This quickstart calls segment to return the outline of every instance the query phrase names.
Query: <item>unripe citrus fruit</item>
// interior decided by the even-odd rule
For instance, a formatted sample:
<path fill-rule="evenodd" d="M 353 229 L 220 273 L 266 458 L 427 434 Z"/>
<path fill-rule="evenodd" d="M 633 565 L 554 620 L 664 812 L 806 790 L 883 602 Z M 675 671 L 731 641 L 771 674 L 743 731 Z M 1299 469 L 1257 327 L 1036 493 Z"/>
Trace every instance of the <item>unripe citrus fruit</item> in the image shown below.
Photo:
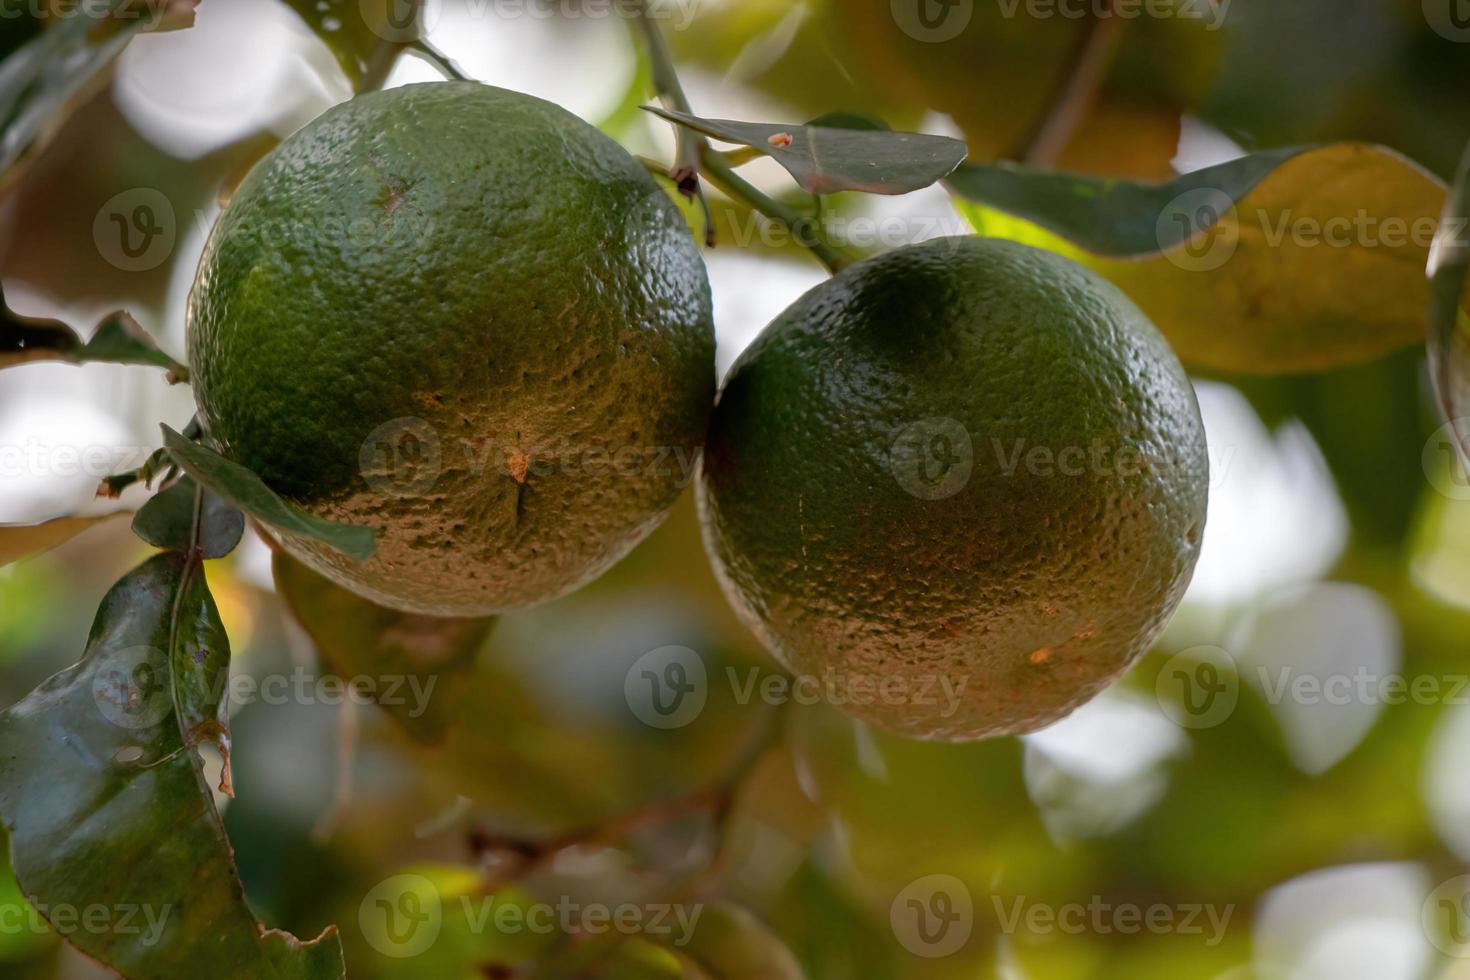
<path fill-rule="evenodd" d="M 714 387 L 711 300 L 701 257 L 676 209 L 643 168 L 612 140 L 555 104 L 475 83 L 434 83 L 364 95 L 329 111 L 279 146 L 249 173 L 208 239 L 188 308 L 188 347 L 201 423 L 217 449 L 258 473 L 277 492 L 318 516 L 378 529 L 376 556 L 358 563 L 315 541 L 285 535 L 281 542 L 296 558 L 370 599 L 401 609 L 440 615 L 476 615 L 550 599 L 577 587 L 618 559 L 658 523 L 683 486 L 706 427 Z"/>
<path fill-rule="evenodd" d="M 717 402 L 697 490 L 706 542 L 733 604 L 776 656 L 841 708 L 893 732 L 921 738 L 959 740 L 1030 731 L 1056 720 L 1113 681 L 1152 643 L 1179 601 L 1197 558 L 1205 517 L 1208 466 L 1202 425 L 1191 386 L 1176 357 L 1144 315 L 1117 289 L 1070 259 L 1008 241 L 950 237 L 900 249 L 856 264 L 811 291 L 773 322 L 734 365 Z"/>

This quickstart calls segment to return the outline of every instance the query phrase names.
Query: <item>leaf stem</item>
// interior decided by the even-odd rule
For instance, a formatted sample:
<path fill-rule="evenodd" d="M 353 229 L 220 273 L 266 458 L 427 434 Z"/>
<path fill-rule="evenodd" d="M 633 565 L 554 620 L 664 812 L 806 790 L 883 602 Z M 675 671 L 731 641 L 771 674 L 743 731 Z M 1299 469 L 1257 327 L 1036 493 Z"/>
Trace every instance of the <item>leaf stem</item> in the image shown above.
<path fill-rule="evenodd" d="M 723 154 L 707 146 L 702 158 L 704 172 L 711 182 L 729 196 L 784 226 L 797 242 L 807 248 L 834 274 L 863 258 L 846 247 L 831 243 L 820 234 L 820 222 L 766 195 L 736 173 Z"/>
<path fill-rule="evenodd" d="M 705 136 L 686 127 L 676 125 L 675 164 L 667 173 L 685 196 L 698 199 L 704 216 L 706 244 L 713 247 L 715 240 L 712 212 L 699 183 L 699 175 L 703 174 L 725 194 L 784 226 L 798 242 L 809 249 L 831 272 L 836 273 L 861 257 L 825 241 L 811 219 L 767 196 L 734 172 L 734 167 L 749 161 L 714 150 Z M 689 115 L 695 114 L 680 81 L 668 46 L 651 13 L 647 0 L 639 0 L 637 21 L 647 49 L 655 91 L 665 108 Z"/>
<path fill-rule="evenodd" d="M 431 64 L 447 78 L 460 81 L 474 81 L 474 79 L 457 66 L 451 59 L 425 38 L 419 38 L 406 46 L 405 50 L 412 54 L 417 56 Z"/>

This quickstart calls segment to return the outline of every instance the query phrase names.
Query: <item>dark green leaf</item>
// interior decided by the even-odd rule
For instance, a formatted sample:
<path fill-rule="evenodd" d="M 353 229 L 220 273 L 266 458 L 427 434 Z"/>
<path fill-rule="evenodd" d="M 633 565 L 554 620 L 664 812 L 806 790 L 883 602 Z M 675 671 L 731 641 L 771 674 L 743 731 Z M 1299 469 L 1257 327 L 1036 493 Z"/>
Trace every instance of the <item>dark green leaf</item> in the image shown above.
<path fill-rule="evenodd" d="M 1467 146 L 1445 206 L 1427 268 L 1430 279 L 1428 355 L 1431 375 L 1444 419 L 1449 424 L 1466 459 L 1470 459 L 1470 315 L 1466 309 L 1466 279 L 1470 272 L 1470 146 Z"/>
<path fill-rule="evenodd" d="M 414 0 L 285 0 L 288 4 L 329 48 L 356 92 L 368 91 L 379 86 L 400 52 L 420 36 L 419 3 Z"/>
<path fill-rule="evenodd" d="M 177 0 L 168 4 L 138 0 L 113 0 L 102 7 L 95 3 L 72 5 L 69 13 L 31 39 L 0 64 L 0 176 L 4 174 L 55 127 L 55 119 L 80 98 L 135 35 L 143 31 L 172 29 L 192 23 L 193 0 Z"/>
<path fill-rule="evenodd" d="M 478 654 L 495 623 L 495 618 L 444 618 L 415 615 L 384 608 L 339 587 L 279 550 L 273 557 L 273 571 L 278 590 L 297 621 L 311 637 L 323 661 L 342 678 L 368 677 L 375 681 L 367 695 L 388 690 L 387 679 L 394 679 L 392 703 L 378 702 L 415 739 L 428 742 L 441 740 L 457 714 Z"/>
<path fill-rule="evenodd" d="M 962 167 L 948 182 L 978 232 L 1022 241 L 1071 256 L 1115 283 L 1151 317 L 1187 364 L 1210 370 L 1258 374 L 1318 371 L 1370 361 L 1423 340 L 1427 288 L 1422 269 L 1444 197 L 1444 184 L 1395 152 L 1369 144 L 1344 144 L 1260 153 L 1159 185 L 1052 173 L 1007 165 Z"/>
<path fill-rule="evenodd" d="M 375 532 L 370 528 L 339 523 L 315 517 L 279 497 L 252 471 L 187 438 L 165 425 L 162 429 L 165 446 L 181 468 L 198 482 L 247 514 L 282 532 L 312 538 L 328 545 L 356 560 L 365 560 L 375 551 Z"/>
<path fill-rule="evenodd" d="M 1180 176 L 1162 184 L 1052 172 L 1004 162 L 992 164 L 962 164 L 946 180 L 962 197 L 1028 220 L 1095 254 L 1114 257 L 1150 256 L 1173 249 L 1207 230 L 1228 214 L 1228 206 L 1237 203 L 1282 163 L 1311 149 L 1299 147 L 1260 152 Z"/>
<path fill-rule="evenodd" d="M 197 546 L 203 559 L 217 559 L 229 554 L 239 544 L 244 530 L 244 516 L 213 493 L 203 489 L 192 479 L 183 477 L 150 498 L 135 516 L 132 525 L 134 532 L 145 542 L 166 550 L 185 551 Z"/>
<path fill-rule="evenodd" d="M 24 525 L 0 524 L 0 568 L 26 558 L 33 557 L 60 545 L 97 524 L 117 516 L 117 513 L 99 516 L 81 517 L 62 517 L 36 524 Z"/>
<path fill-rule="evenodd" d="M 882 194 L 903 194 L 926 187 L 950 174 L 967 155 L 963 142 L 946 137 L 868 129 L 843 129 L 822 125 L 780 125 L 704 119 L 657 107 L 645 107 L 650 112 L 719 141 L 748 146 L 776 160 L 811 194 L 825 194 L 846 190 Z"/>
<path fill-rule="evenodd" d="M 115 312 L 102 321 L 89 341 L 84 342 L 72 328 L 56 320 L 22 317 L 10 311 L 0 292 L 0 368 L 41 360 L 58 360 L 76 364 L 98 362 L 158 366 L 170 372 L 172 381 L 187 379 L 187 370 L 161 350 L 131 315 L 124 311 Z"/>
<path fill-rule="evenodd" d="M 885 121 L 875 116 L 853 112 L 838 111 L 824 114 L 807 122 L 806 126 L 839 129 L 889 132 L 891 128 Z"/>
<path fill-rule="evenodd" d="M 157 555 L 124 577 L 102 600 L 82 661 L 50 679 L 0 717 L 0 816 L 10 835 L 13 869 L 28 898 L 72 944 L 130 980 L 176 980 L 181 977 L 209 977 L 221 980 L 336 980 L 346 975 L 334 931 L 306 944 L 285 933 L 263 930 L 246 905 L 229 844 L 194 746 L 200 737 L 214 737 L 229 648 L 199 563 L 178 552 Z M 106 920 L 77 928 L 78 910 L 107 908 Z"/>

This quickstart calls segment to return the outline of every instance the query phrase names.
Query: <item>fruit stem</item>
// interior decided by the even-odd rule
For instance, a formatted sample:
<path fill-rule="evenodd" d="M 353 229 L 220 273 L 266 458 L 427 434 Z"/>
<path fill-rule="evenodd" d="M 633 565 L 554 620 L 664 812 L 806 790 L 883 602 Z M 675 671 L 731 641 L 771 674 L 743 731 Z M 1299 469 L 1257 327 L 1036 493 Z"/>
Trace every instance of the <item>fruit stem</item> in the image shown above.
<path fill-rule="evenodd" d="M 425 38 L 420 38 L 407 45 L 406 50 L 428 62 L 448 78 L 460 81 L 472 81 L 475 80 L 465 73 L 449 58 Z"/>

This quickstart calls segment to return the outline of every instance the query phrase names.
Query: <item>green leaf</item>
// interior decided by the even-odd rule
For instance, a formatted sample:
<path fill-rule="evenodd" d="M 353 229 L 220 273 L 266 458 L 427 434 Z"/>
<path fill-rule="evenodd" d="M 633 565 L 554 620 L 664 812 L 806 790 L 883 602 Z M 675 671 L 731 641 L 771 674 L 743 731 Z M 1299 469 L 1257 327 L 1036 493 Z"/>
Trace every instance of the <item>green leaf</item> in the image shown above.
<path fill-rule="evenodd" d="M 862 113 L 842 111 L 837 111 L 823 114 L 807 122 L 806 126 L 839 129 L 888 132 L 892 129 L 885 121 L 878 117 Z"/>
<path fill-rule="evenodd" d="M 120 515 L 106 515 L 82 517 L 72 516 L 62 517 L 36 524 L 23 525 L 13 524 L 0 524 L 0 568 L 18 561 L 38 555 L 58 546 L 96 525 Z"/>
<path fill-rule="evenodd" d="M 244 900 L 229 843 L 193 745 L 211 733 L 227 667 L 228 645 L 199 563 L 178 552 L 166 552 L 137 567 L 111 589 L 100 605 L 82 661 L 42 684 L 23 701 L 0 714 L 0 818 L 9 832 L 13 867 L 26 896 L 69 942 L 129 980 L 164 980 L 205 976 L 222 980 L 334 980 L 345 976 L 339 943 L 331 928 L 312 943 L 260 927 Z M 105 919 L 78 927 L 77 914 L 91 908 L 107 909 Z"/>
<path fill-rule="evenodd" d="M 827 194 L 845 190 L 894 195 L 925 188 L 953 172 L 967 154 L 964 142 L 946 137 L 868 129 L 833 128 L 829 125 L 780 125 L 705 119 L 649 105 L 646 110 L 718 141 L 748 146 L 776 160 L 811 194 Z"/>
<path fill-rule="evenodd" d="M 68 15 L 55 17 L 55 25 L 42 31 L 0 63 L 0 177 L 6 174 L 27 152 L 31 151 L 55 129 L 57 118 L 82 97 L 135 35 L 144 31 L 173 29 L 191 24 L 194 0 L 178 0 L 162 4 L 140 0 L 114 0 L 101 7 L 95 3 L 70 5 Z"/>
<path fill-rule="evenodd" d="M 1186 363 L 1204 369 L 1248 373 L 1283 373 L 1323 370 L 1372 360 L 1423 340 L 1427 288 L 1421 272 L 1444 195 L 1444 185 L 1412 162 L 1383 147 L 1344 143 L 1313 148 L 1267 151 L 1157 184 L 1051 173 L 1010 165 L 964 165 L 947 182 L 956 195 L 982 207 L 962 206 L 979 233 L 1012 238 L 1067 254 L 1115 282 L 1155 321 Z"/>
<path fill-rule="evenodd" d="M 796 958 L 777 935 L 748 910 L 727 901 L 704 906 L 692 934 L 684 945 L 665 944 L 668 948 L 692 962 L 711 977 L 721 980 L 804 980 L 805 975 Z"/>
<path fill-rule="evenodd" d="M 394 697 L 376 701 L 414 738 L 428 743 L 441 740 L 457 716 L 479 652 L 495 623 L 495 618 L 442 618 L 410 614 L 381 607 L 336 585 L 279 550 L 273 556 L 273 573 L 278 590 L 294 617 L 312 639 L 323 661 L 345 680 L 364 676 L 376 682 L 365 693 L 372 698 L 392 690 Z"/>
<path fill-rule="evenodd" d="M 57 320 L 23 317 L 9 310 L 0 291 L 0 368 L 41 360 L 62 361 L 75 364 L 98 362 L 155 366 L 169 371 L 171 381 L 186 380 L 188 375 L 187 369 L 163 352 L 131 315 L 125 311 L 118 311 L 105 318 L 95 330 L 91 340 L 84 342 L 72 328 Z"/>
<path fill-rule="evenodd" d="M 279 497 L 253 472 L 164 425 L 162 429 L 166 448 L 180 468 L 198 482 L 250 516 L 280 531 L 321 541 L 353 559 L 366 560 L 375 551 L 375 532 L 370 528 L 334 522 L 315 517 Z"/>
<path fill-rule="evenodd" d="M 192 479 L 184 476 L 149 499 L 134 517 L 131 528 L 145 542 L 166 550 L 186 551 L 198 544 L 201 558 L 216 559 L 229 554 L 239 543 L 244 533 L 244 518 L 241 512 L 227 504 L 215 494 L 202 488 Z"/>
<path fill-rule="evenodd" d="M 1466 308 L 1466 281 L 1470 271 L 1470 145 L 1467 145 L 1442 214 L 1438 233 L 1427 266 L 1430 283 L 1428 357 L 1431 377 L 1442 413 L 1466 458 L 1470 460 L 1470 314 Z"/>
<path fill-rule="evenodd" d="M 420 36 L 419 4 L 398 0 L 286 0 L 288 6 L 292 8 L 331 51 L 356 92 L 376 89 L 388 73 L 400 52 Z"/>

